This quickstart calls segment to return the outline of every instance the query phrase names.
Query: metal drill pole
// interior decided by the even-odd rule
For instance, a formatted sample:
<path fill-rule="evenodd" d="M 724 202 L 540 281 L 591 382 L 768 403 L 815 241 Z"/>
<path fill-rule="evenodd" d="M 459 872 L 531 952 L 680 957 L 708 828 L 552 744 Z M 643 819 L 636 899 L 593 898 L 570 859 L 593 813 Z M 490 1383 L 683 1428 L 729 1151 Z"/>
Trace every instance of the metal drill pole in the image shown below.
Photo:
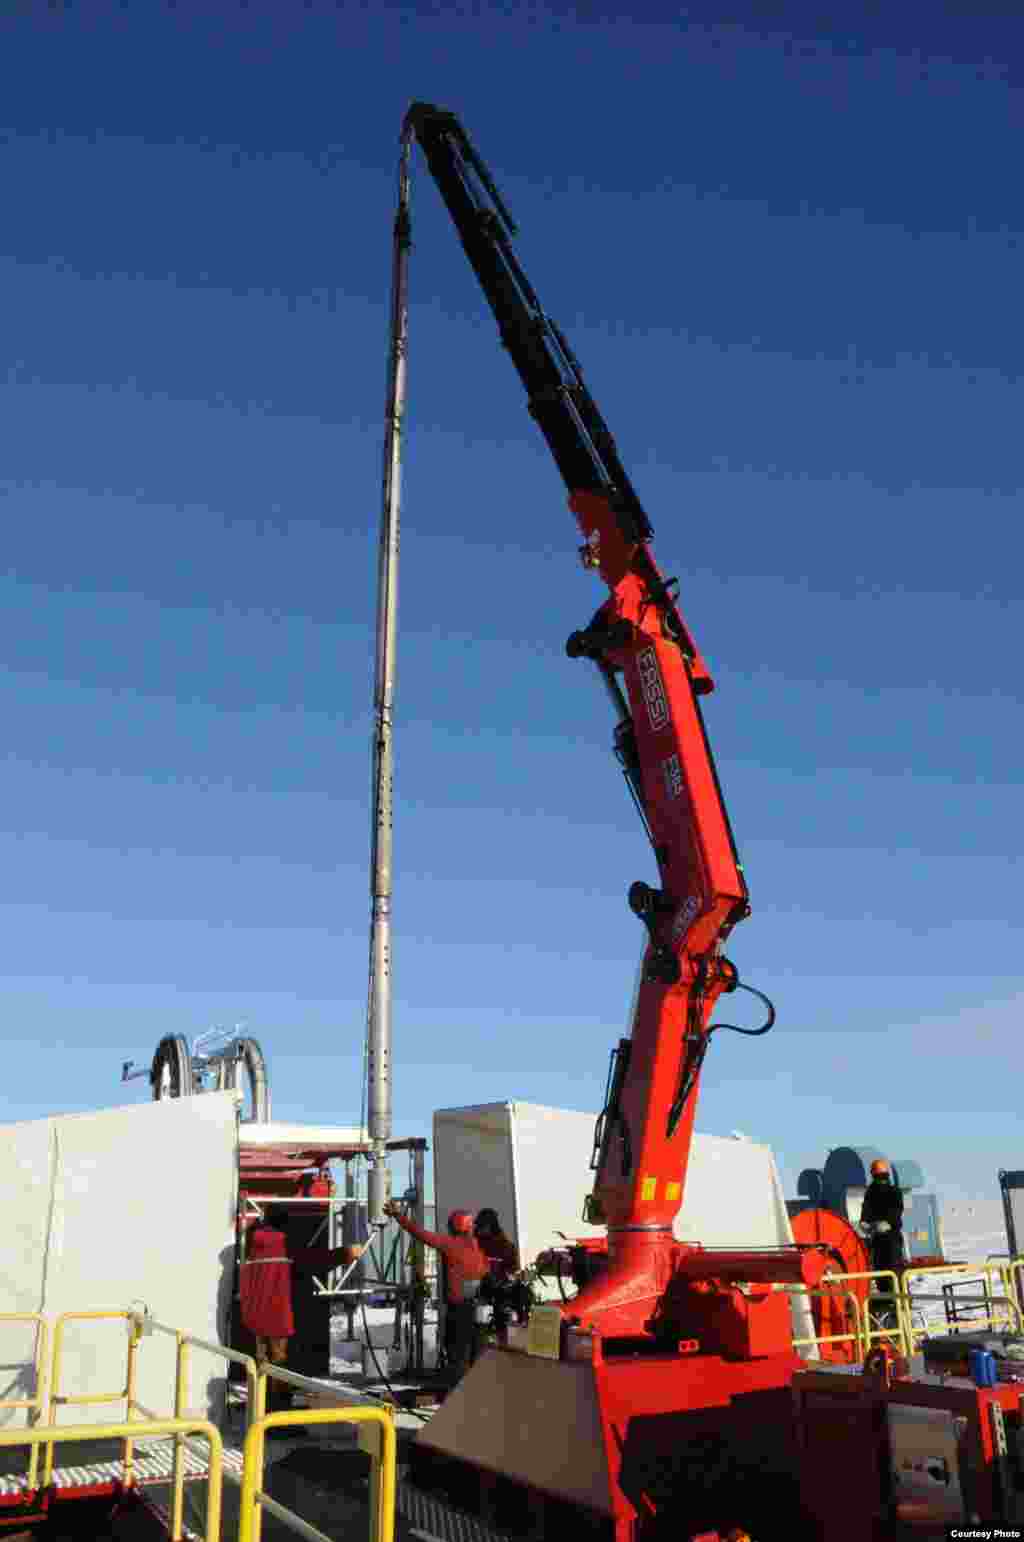
<path fill-rule="evenodd" d="M 392 1134 L 391 1019 L 392 780 L 393 776 L 392 724 L 395 672 L 402 431 L 406 376 L 408 254 L 410 247 L 409 196 L 410 135 L 402 137 L 398 182 L 398 207 L 394 224 L 390 332 L 383 476 L 383 503 L 379 545 L 375 693 L 375 721 L 373 747 L 370 976 L 367 1034 L 367 1105 L 370 1151 L 367 1192 L 369 1225 L 383 1225 L 383 1206 L 389 1196 L 390 1180 L 385 1147 Z"/>

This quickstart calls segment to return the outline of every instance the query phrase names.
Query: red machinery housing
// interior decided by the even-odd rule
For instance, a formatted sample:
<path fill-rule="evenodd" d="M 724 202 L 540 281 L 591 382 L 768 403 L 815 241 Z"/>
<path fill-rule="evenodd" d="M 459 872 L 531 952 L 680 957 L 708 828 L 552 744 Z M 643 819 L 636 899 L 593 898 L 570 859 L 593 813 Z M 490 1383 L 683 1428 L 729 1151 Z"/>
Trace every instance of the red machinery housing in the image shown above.
<path fill-rule="evenodd" d="M 883 1367 L 878 1373 L 848 1369 L 804 1369 L 794 1378 L 800 1479 L 800 1506 L 807 1534 L 831 1542 L 885 1542 L 912 1536 L 928 1538 L 1021 1536 L 1023 1478 L 1021 1385 L 1004 1383 L 980 1388 L 964 1378 L 925 1373 L 895 1374 Z"/>

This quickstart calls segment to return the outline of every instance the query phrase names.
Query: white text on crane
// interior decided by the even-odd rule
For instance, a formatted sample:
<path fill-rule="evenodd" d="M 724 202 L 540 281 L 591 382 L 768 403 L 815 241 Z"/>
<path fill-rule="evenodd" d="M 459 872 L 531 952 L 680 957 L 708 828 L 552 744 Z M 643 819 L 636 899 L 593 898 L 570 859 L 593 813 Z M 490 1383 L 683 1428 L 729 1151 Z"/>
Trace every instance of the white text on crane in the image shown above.
<path fill-rule="evenodd" d="M 654 648 L 647 648 L 637 655 L 637 665 L 642 689 L 652 729 L 656 732 L 666 726 L 669 720 L 669 712 L 667 699 Z"/>

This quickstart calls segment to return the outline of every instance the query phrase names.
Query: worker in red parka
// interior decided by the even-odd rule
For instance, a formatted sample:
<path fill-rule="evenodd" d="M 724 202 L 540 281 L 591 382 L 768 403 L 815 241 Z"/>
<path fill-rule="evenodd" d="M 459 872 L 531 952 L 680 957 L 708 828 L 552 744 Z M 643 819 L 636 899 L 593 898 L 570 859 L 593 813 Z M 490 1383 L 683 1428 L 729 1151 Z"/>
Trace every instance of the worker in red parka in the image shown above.
<path fill-rule="evenodd" d="M 477 1344 L 476 1309 L 481 1283 L 489 1273 L 489 1262 L 474 1235 L 474 1221 L 471 1212 L 455 1209 L 449 1214 L 447 1235 L 426 1230 L 404 1215 L 396 1203 L 391 1202 L 383 1208 L 405 1231 L 424 1244 L 437 1250 L 445 1262 L 445 1354 L 452 1383 L 458 1380 L 474 1359 Z"/>
<path fill-rule="evenodd" d="M 292 1300 L 292 1274 L 295 1267 L 326 1273 L 340 1265 L 347 1266 L 359 1256 L 361 1249 L 348 1245 L 336 1248 L 290 1248 L 287 1236 L 288 1212 L 284 1207 L 274 1207 L 249 1231 L 246 1241 L 246 1258 L 241 1266 L 239 1287 L 241 1320 L 245 1328 L 256 1338 L 256 1360 L 286 1367 L 288 1355 L 288 1343 L 295 1331 Z M 272 1378 L 268 1380 L 268 1412 L 286 1409 L 291 1405 L 290 1388 Z"/>

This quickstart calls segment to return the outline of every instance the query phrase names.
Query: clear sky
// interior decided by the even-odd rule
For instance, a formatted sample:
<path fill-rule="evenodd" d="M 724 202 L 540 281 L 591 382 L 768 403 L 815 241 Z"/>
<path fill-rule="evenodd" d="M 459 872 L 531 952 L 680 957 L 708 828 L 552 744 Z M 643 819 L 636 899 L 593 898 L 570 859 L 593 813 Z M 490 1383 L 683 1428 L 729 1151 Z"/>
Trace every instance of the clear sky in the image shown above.
<path fill-rule="evenodd" d="M 266 1049 L 276 1116 L 345 1123 L 358 1119 L 366 983 L 369 743 L 390 240 L 398 130 L 410 99 L 432 99 L 462 114 L 521 226 L 520 255 L 548 310 L 567 331 L 655 525 L 654 547 L 718 681 L 706 713 L 755 907 L 730 948 L 741 973 L 777 1001 L 778 1029 L 761 1041 L 721 1035 L 708 1059 L 697 1127 L 769 1141 L 790 1178 L 836 1143 L 869 1144 L 919 1160 L 939 1185 L 993 1195 L 998 1166 L 1020 1166 L 1021 954 L 1021 144 L 1024 27 L 977 5 L 463 5 L 40 4 L 0 18 L 2 665 L 3 1119 L 25 1119 L 146 1097 L 118 1084 L 122 1059 L 148 1061 L 159 1037 L 241 1020 Z M 577 528 L 425 167 L 417 162 L 397 715 L 395 1131 L 426 1134 L 434 1107 L 514 1098 L 597 1110 L 611 1044 L 623 1032 L 641 936 L 624 894 L 653 865 L 612 758 L 604 695 L 562 646 L 603 597 L 576 562 Z"/>

